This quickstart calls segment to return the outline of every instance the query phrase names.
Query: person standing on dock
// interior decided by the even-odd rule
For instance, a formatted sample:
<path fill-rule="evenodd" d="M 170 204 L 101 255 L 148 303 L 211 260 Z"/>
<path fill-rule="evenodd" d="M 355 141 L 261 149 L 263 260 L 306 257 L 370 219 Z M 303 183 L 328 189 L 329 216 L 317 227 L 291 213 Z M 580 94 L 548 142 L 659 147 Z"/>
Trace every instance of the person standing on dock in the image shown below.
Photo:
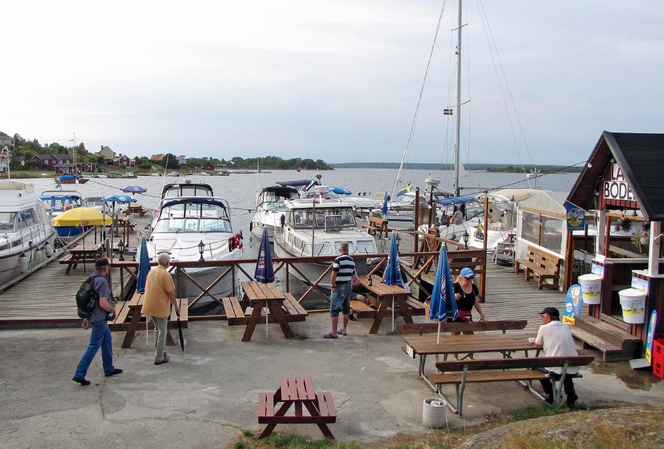
<path fill-rule="evenodd" d="M 535 343 L 538 347 L 543 348 L 545 357 L 566 356 L 577 356 L 578 354 L 571 331 L 567 324 L 561 323 L 560 318 L 559 309 L 552 307 L 547 307 L 540 313 L 542 325 L 539 328 Z M 567 405 L 572 408 L 578 398 L 575 389 L 572 377 L 578 373 L 578 367 L 569 367 L 564 380 L 564 389 L 567 396 Z M 554 402 L 552 382 L 548 379 L 541 379 L 540 382 L 544 391 L 549 396 L 545 399 L 548 404 L 553 404 Z M 550 370 L 544 369 L 538 369 L 549 374 L 549 377 L 559 380 L 561 377 L 560 368 L 551 368 Z"/>
<path fill-rule="evenodd" d="M 110 269 L 109 261 L 105 258 L 100 258 L 95 263 L 96 272 L 93 274 L 94 280 L 93 288 L 99 298 L 99 300 L 88 319 L 84 319 L 82 327 L 86 330 L 92 325 L 92 330 L 88 347 L 79 363 L 72 380 L 84 386 L 88 385 L 92 382 L 86 380 L 87 371 L 92 361 L 101 347 L 102 359 L 105 376 L 108 377 L 122 373 L 123 370 L 115 368 L 113 364 L 112 339 L 110 331 L 107 323 L 107 313 L 115 313 L 115 308 L 108 299 L 113 297 L 106 277 Z"/>
<path fill-rule="evenodd" d="M 168 328 L 168 324 L 171 313 L 170 307 L 171 303 L 179 316 L 180 312 L 174 293 L 175 287 L 171 275 L 167 270 L 170 263 L 170 256 L 166 253 L 160 253 L 157 258 L 159 264 L 156 269 L 150 270 L 147 275 L 142 313 L 150 316 L 155 328 L 157 335 L 155 343 L 156 350 L 154 364 L 158 365 L 169 362 L 169 359 L 164 351 Z"/>
<path fill-rule="evenodd" d="M 338 338 L 338 320 L 340 311 L 343 315 L 342 331 L 339 331 L 343 336 L 347 335 L 347 325 L 349 320 L 350 310 L 350 296 L 352 289 L 352 280 L 356 276 L 355 261 L 348 255 L 349 247 L 348 241 L 340 243 L 340 255 L 334 261 L 332 267 L 331 281 L 332 291 L 330 301 L 330 312 L 331 316 L 332 332 L 324 335 L 324 338 L 333 339 Z"/>

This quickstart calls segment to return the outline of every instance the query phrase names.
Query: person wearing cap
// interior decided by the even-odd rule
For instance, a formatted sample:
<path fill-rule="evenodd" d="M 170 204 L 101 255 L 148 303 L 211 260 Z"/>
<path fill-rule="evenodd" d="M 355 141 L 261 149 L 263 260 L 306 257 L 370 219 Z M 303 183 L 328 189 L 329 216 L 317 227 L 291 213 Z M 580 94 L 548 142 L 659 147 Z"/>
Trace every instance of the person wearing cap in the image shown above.
<path fill-rule="evenodd" d="M 169 361 L 169 358 L 164 351 L 168 330 L 168 323 L 171 313 L 171 304 L 175 309 L 179 317 L 180 312 L 174 292 L 175 288 L 171 275 L 167 270 L 170 263 L 170 256 L 166 253 L 161 253 L 157 256 L 158 266 L 148 272 L 145 286 L 144 301 L 141 313 L 149 315 L 155 327 L 156 334 L 155 345 L 155 365 L 160 365 Z"/>
<path fill-rule="evenodd" d="M 86 378 L 87 371 L 98 350 L 101 348 L 104 373 L 106 377 L 122 373 L 122 369 L 115 368 L 113 363 L 112 338 L 106 319 L 109 312 L 115 313 L 115 308 L 112 304 L 112 294 L 106 276 L 110 269 L 109 261 L 105 258 L 100 258 L 95 263 L 96 270 L 93 275 L 93 288 L 99 299 L 88 319 L 84 319 L 82 327 L 87 330 L 91 325 L 92 329 L 88 346 L 78 365 L 72 380 L 84 386 L 91 384 Z"/>
<path fill-rule="evenodd" d="M 480 322 L 486 324 L 487 322 L 480 306 L 480 298 L 478 287 L 472 281 L 474 278 L 474 273 L 470 268 L 466 267 L 461 270 L 456 282 L 454 284 L 454 290 L 459 316 L 456 321 L 461 322 L 472 322 L 472 309 L 474 306 L 480 314 Z M 474 331 L 464 331 L 463 334 L 466 335 L 474 334 Z M 468 354 L 469 359 L 473 360 L 473 353 Z M 451 332 L 452 335 L 459 335 L 461 332 Z M 455 360 L 458 360 L 458 354 L 454 354 Z"/>
<path fill-rule="evenodd" d="M 543 348 L 545 357 L 566 356 L 576 356 L 578 355 L 572 334 L 568 326 L 560 321 L 560 315 L 558 309 L 551 307 L 547 307 L 540 313 L 542 324 L 539 328 L 535 343 L 539 348 Z M 578 367 L 568 367 L 564 382 L 564 389 L 567 396 L 567 406 L 573 407 L 578 397 L 575 391 L 572 376 L 578 373 Z M 540 382 L 544 391 L 547 395 L 546 402 L 552 405 L 553 401 L 553 388 L 550 379 L 542 379 Z M 561 375 L 561 368 L 553 368 L 549 369 L 539 369 L 549 374 L 549 378 L 560 379 Z"/>

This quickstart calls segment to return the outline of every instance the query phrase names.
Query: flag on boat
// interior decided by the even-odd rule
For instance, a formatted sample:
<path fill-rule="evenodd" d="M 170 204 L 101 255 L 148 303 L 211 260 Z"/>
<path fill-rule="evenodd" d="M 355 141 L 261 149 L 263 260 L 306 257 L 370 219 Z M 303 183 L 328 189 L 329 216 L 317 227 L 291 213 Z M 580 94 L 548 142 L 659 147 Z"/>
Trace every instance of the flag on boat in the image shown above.
<path fill-rule="evenodd" d="M 476 230 L 474 234 L 475 239 L 479 240 L 483 240 L 483 236 L 484 232 L 483 226 L 481 222 L 479 222 L 477 226 Z"/>
<path fill-rule="evenodd" d="M 443 110 L 444 115 L 453 115 L 453 109 L 451 108 L 447 108 Z"/>
<path fill-rule="evenodd" d="M 400 190 L 399 191 L 396 195 L 398 197 L 405 194 L 406 193 L 410 192 L 412 189 L 412 183 L 409 181 L 407 185 Z"/>

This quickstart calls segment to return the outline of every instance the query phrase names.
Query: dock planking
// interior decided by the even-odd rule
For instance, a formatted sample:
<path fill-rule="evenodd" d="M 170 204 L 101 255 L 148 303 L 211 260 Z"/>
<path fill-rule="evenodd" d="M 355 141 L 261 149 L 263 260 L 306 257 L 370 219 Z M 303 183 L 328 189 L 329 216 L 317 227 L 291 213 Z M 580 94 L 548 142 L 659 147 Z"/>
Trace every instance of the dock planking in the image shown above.
<path fill-rule="evenodd" d="M 94 261 L 87 263 L 84 268 L 82 263 L 68 274 L 65 274 L 68 265 L 60 264 L 55 260 L 0 294 L 0 329 L 21 328 L 80 326 L 81 320 L 77 314 L 75 295 L 84 280 L 95 271 Z M 115 298 L 120 296 L 120 269 L 112 268 L 112 287 Z M 137 219 L 139 229 L 150 222 L 151 216 L 147 215 Z M 136 232 L 130 234 L 130 247 L 136 248 L 137 244 Z M 131 276 L 125 272 L 125 286 L 129 281 Z"/>

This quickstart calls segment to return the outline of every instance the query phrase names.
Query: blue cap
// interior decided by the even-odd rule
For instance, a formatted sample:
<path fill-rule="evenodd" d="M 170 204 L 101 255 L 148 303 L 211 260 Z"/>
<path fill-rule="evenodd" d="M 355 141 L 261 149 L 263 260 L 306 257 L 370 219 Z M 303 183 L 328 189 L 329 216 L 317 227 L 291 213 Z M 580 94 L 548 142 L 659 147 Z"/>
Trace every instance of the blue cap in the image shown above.
<path fill-rule="evenodd" d="M 460 276 L 470 279 L 474 277 L 475 276 L 473 271 L 469 268 L 465 267 L 467 268 L 463 268 L 460 272 Z"/>

